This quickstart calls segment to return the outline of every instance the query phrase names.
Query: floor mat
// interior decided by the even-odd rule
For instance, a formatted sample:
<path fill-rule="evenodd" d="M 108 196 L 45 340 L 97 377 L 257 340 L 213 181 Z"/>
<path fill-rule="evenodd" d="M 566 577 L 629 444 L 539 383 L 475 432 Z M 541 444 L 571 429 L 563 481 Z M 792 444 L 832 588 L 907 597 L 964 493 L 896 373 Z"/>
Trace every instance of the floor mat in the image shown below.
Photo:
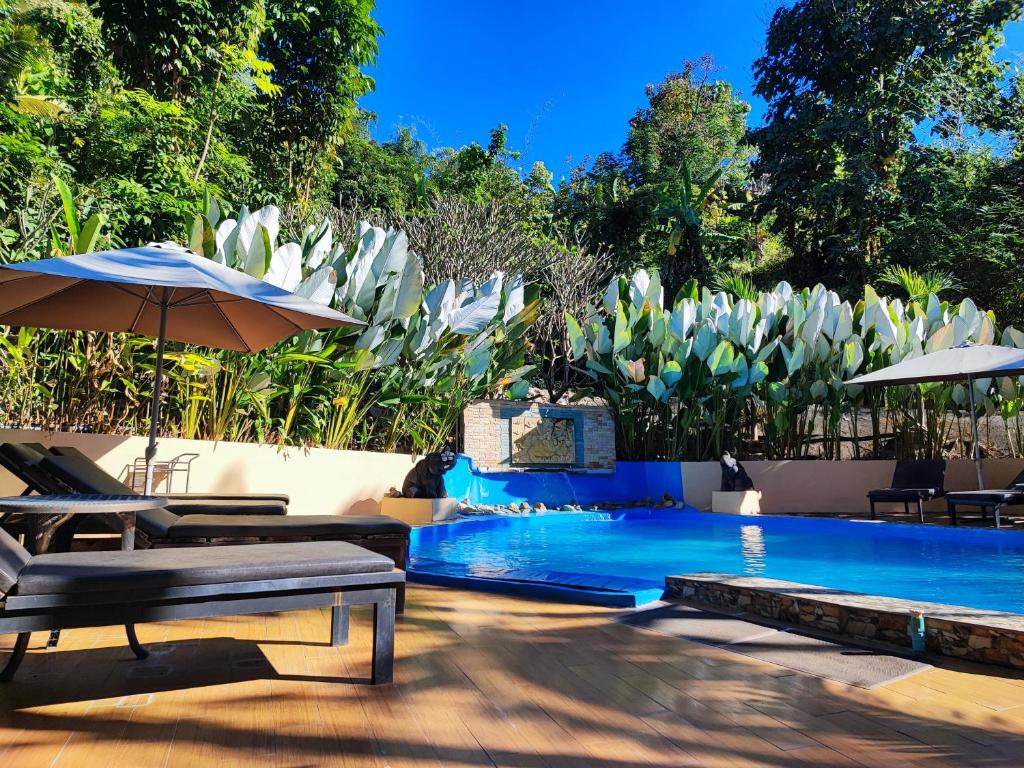
<path fill-rule="evenodd" d="M 892 682 L 931 668 L 931 664 L 818 639 L 753 623 L 738 617 L 706 611 L 684 605 L 670 604 L 626 614 L 618 619 L 623 623 L 719 648 L 819 677 L 869 689 Z"/>

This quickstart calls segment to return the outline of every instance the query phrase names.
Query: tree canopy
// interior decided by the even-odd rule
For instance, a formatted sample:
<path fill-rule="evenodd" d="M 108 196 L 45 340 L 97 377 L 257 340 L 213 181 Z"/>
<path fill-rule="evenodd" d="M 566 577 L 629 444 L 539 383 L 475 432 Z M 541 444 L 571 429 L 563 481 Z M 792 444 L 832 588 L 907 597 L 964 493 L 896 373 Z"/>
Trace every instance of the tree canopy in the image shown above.
<path fill-rule="evenodd" d="M 995 58 L 1004 24 L 1020 15 L 1020 4 L 1014 0 L 802 0 L 777 10 L 769 24 L 764 55 L 755 62 L 756 93 L 769 102 L 765 125 L 752 131 L 749 139 L 758 149 L 753 171 L 766 185 L 756 204 L 762 215 L 771 215 L 793 256 L 793 264 L 809 280 L 865 281 L 891 254 L 887 230 L 917 202 L 906 194 L 916 183 L 913 177 L 927 153 L 916 152 L 924 133 L 936 140 L 960 140 L 962 151 L 974 151 L 962 142 L 996 125 L 1005 99 L 1001 86 L 1009 64 Z"/>
<path fill-rule="evenodd" d="M 586 242 L 607 269 L 659 268 L 670 293 L 691 279 L 748 291 L 787 278 L 849 288 L 878 279 L 890 266 L 961 274 L 962 290 L 987 301 L 1009 322 L 1024 315 L 1024 275 L 1004 267 L 1024 257 L 1024 79 L 999 52 L 1004 26 L 1021 14 L 1018 0 L 798 0 L 777 9 L 767 28 L 764 53 L 755 63 L 756 93 L 769 103 L 763 123 L 748 126 L 749 106 L 706 55 L 644 87 L 645 105 L 622 118 L 623 143 L 581 163 L 558 182 L 544 163 L 525 164 L 503 124 L 461 147 L 429 147 L 407 126 L 385 137 L 359 102 L 375 85 L 365 70 L 379 55 L 372 0 L 104 0 L 0 0 L 0 248 L 5 259 L 46 256 L 63 225 L 54 178 L 68 183 L 84 216 L 99 211 L 106 217 L 101 243 L 128 244 L 179 237 L 205 192 L 254 205 L 273 201 L 300 216 L 334 206 L 382 221 L 459 222 L 474 244 L 500 220 L 541 250 Z"/>

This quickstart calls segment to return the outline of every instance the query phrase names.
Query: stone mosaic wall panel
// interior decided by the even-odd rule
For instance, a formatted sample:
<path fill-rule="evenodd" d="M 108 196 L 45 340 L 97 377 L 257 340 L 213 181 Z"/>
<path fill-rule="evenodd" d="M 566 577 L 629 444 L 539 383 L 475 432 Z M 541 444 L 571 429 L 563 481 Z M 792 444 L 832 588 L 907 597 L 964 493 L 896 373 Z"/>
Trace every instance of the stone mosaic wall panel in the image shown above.
<path fill-rule="evenodd" d="M 527 412 L 510 418 L 511 440 L 511 465 L 576 465 L 575 420 L 571 418 L 545 417 L 538 413 Z"/>
<path fill-rule="evenodd" d="M 614 470 L 616 453 L 614 421 L 610 412 L 602 406 L 567 406 L 497 400 L 485 400 L 470 404 L 463 413 L 463 452 L 471 456 L 478 467 L 498 469 L 513 467 L 567 467 L 573 469 Z"/>

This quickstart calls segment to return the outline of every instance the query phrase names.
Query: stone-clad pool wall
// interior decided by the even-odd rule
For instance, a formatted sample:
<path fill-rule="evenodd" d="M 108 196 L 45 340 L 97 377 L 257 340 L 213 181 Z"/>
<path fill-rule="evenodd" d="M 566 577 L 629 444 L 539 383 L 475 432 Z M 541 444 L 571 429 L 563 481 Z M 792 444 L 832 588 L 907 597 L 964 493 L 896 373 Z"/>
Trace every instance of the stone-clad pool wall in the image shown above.
<path fill-rule="evenodd" d="M 1024 615 L 853 593 L 815 586 L 762 578 L 720 574 L 688 574 L 666 577 L 667 596 L 730 610 L 737 610 L 777 621 L 865 641 L 882 642 L 911 649 L 914 617 L 919 614 L 924 618 L 924 644 L 929 652 L 981 663 L 1024 669 Z"/>

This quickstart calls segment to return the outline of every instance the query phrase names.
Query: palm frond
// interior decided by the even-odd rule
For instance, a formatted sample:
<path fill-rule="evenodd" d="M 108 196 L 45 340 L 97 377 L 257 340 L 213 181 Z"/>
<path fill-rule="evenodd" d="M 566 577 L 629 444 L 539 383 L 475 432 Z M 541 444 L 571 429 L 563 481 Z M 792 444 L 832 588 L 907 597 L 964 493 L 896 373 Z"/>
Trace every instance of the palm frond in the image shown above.
<path fill-rule="evenodd" d="M 18 94 L 15 98 L 12 106 L 15 111 L 27 115 L 54 119 L 59 117 L 68 110 L 60 101 L 52 97 L 44 95 Z"/>
<path fill-rule="evenodd" d="M 910 268 L 898 265 L 890 265 L 881 274 L 877 280 L 882 283 L 901 289 L 906 294 L 906 298 L 911 301 L 919 301 L 927 299 L 928 295 L 934 293 L 937 297 L 946 292 L 959 290 L 963 287 L 954 276 L 943 270 L 930 270 L 919 272 Z"/>

